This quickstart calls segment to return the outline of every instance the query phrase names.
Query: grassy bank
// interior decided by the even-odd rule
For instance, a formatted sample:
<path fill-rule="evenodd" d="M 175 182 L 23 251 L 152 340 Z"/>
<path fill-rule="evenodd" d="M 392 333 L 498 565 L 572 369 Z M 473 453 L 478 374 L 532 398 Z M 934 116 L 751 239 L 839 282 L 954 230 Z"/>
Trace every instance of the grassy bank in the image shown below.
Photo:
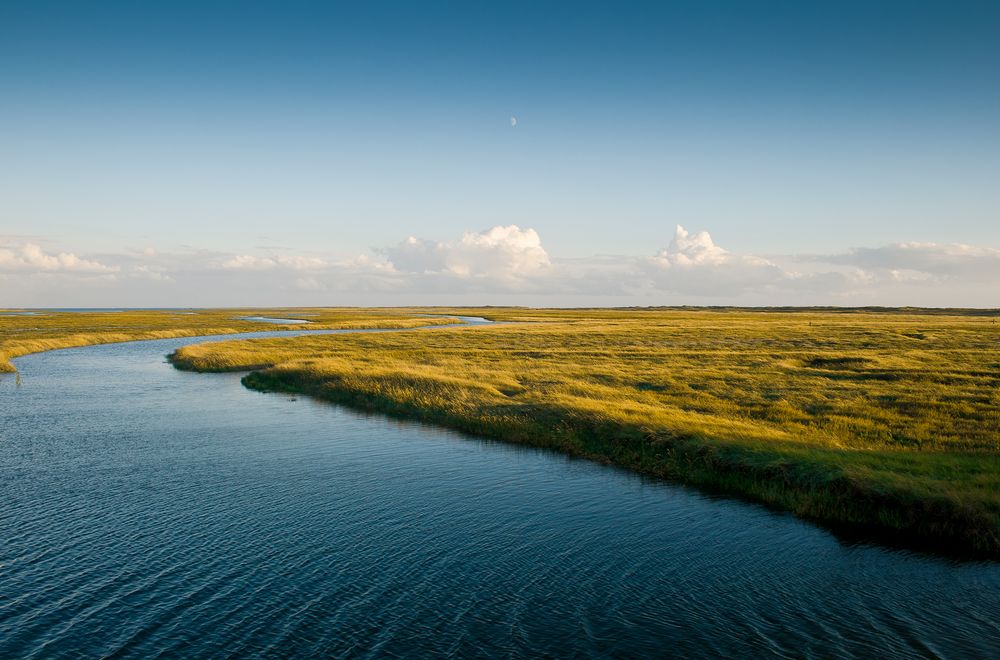
<path fill-rule="evenodd" d="M 927 547 L 1000 556 L 1000 329 L 994 316 L 982 313 L 897 311 L 577 310 L 463 310 L 499 320 L 532 321 L 518 325 L 449 329 L 432 333 L 323 336 L 240 341 L 185 347 L 172 358 L 178 367 L 201 370 L 257 370 L 244 380 L 256 389 L 296 391 L 357 407 L 421 420 L 495 438 L 543 447 L 758 500 L 817 521 L 866 530 Z"/>
<path fill-rule="evenodd" d="M 288 309 L 269 309 L 142 310 L 113 312 L 60 312 L 41 310 L 23 316 L 18 310 L 0 310 L 0 372 L 15 372 L 11 359 L 22 355 L 56 349 L 125 341 L 288 329 L 373 328 L 402 328 L 451 323 L 445 318 L 416 318 L 407 310 L 352 309 L 348 308 Z M 308 325 L 278 325 L 266 322 L 242 320 L 243 316 L 256 316 L 310 320 Z"/>

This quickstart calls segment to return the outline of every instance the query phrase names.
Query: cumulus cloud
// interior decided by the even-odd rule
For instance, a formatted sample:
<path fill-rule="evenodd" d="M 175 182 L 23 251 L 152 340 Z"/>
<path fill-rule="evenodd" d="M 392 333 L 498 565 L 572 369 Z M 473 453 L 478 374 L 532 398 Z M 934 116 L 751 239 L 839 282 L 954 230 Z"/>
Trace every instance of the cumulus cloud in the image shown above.
<path fill-rule="evenodd" d="M 789 282 L 795 277 L 771 261 L 762 257 L 735 254 L 717 245 L 706 230 L 691 235 L 682 225 L 677 225 L 668 247 L 662 249 L 654 256 L 643 262 L 643 271 L 649 279 L 649 285 L 656 290 L 713 297 L 738 295 L 750 289 L 765 289 Z"/>
<path fill-rule="evenodd" d="M 0 272 L 15 273 L 29 273 L 33 272 L 46 273 L 69 272 L 76 273 L 107 274 L 116 272 L 120 268 L 113 266 L 108 266 L 97 261 L 83 259 L 72 253 L 62 252 L 54 254 L 49 254 L 43 251 L 41 247 L 32 243 L 27 243 L 20 245 L 12 245 L 0 246 Z"/>
<path fill-rule="evenodd" d="M 852 249 L 825 255 L 753 255 L 719 245 L 708 231 L 691 232 L 679 225 L 663 239 L 666 246 L 643 255 L 602 255 L 570 259 L 551 257 L 535 229 L 506 224 L 444 240 L 411 237 L 395 245 L 359 255 L 254 254 L 212 252 L 188 248 L 178 251 L 151 249 L 80 257 L 71 252 L 47 253 L 33 243 L 0 241 L 0 305 L 134 305 L 375 304 L 669 305 L 680 304 L 789 305 L 793 304 L 987 306 L 1000 305 L 1000 249 L 957 244 L 905 243 Z"/>
<path fill-rule="evenodd" d="M 729 262 L 733 257 L 728 251 L 716 245 L 708 232 L 704 231 L 691 235 L 682 225 L 678 224 L 675 229 L 675 233 L 668 247 L 660 250 L 654 258 L 654 262 L 661 267 L 668 268 L 673 266 L 688 267 L 707 265 L 717 265 Z"/>
<path fill-rule="evenodd" d="M 458 239 L 450 241 L 431 241 L 410 237 L 396 246 L 381 251 L 395 271 L 408 273 L 431 274 L 445 274 L 461 278 L 474 278 L 510 281 L 540 275 L 550 268 L 551 262 L 538 234 L 533 228 L 522 229 L 514 224 L 506 226 L 495 226 L 482 232 L 467 232 Z"/>

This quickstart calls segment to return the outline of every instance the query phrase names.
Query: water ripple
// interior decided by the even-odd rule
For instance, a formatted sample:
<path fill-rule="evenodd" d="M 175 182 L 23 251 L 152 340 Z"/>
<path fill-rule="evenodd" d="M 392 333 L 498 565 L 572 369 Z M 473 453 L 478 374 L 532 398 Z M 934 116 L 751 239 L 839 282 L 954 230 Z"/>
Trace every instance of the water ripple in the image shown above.
<path fill-rule="evenodd" d="M 448 432 L 351 412 L 309 400 L 249 392 L 233 374 L 203 375 L 179 372 L 162 363 L 162 355 L 194 338 L 61 350 L 18 359 L 27 374 L 23 387 L 0 377 L 0 657 L 406 656 L 637 656 L 641 655 L 995 657 L 1000 649 L 1000 567 L 990 563 L 966 563 L 843 541 L 791 517 L 738 502 L 718 499 L 552 453 L 468 438 Z"/>

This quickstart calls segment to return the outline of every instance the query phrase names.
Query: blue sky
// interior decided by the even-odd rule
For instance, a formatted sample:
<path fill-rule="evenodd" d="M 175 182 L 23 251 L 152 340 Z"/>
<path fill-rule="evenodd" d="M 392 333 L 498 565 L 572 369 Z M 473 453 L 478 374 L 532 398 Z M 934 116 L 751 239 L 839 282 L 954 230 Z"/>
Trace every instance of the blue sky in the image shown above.
<path fill-rule="evenodd" d="M 465 301 L 568 304 L 824 302 L 902 304 L 1000 304 L 989 292 L 995 276 L 987 267 L 1000 243 L 1000 2 L 672 2 L 643 3 L 21 2 L 2 0 L 0 15 L 0 305 L 123 304 L 155 299 L 155 304 L 384 304 Z M 660 284 L 644 270 L 659 253 L 681 254 L 676 225 L 704 232 L 730 256 Z M 938 263 L 972 254 L 977 265 L 949 265 L 945 272 L 909 267 L 931 257 L 873 264 L 848 255 L 918 244 Z M 717 272 L 752 257 L 778 265 L 783 279 L 748 292 Z M 436 256 L 404 273 L 390 255 L 411 235 Z M 236 279 L 220 275 L 235 257 L 255 257 L 274 287 L 264 291 L 249 272 Z M 548 261 L 537 269 L 522 269 L 527 229 L 535 232 Z M 393 282 L 359 280 L 358 258 L 380 264 Z M 461 274 L 463 258 L 494 263 L 497 271 Z M 816 281 L 835 272 L 851 282 L 818 290 Z M 611 273 L 621 281 L 602 295 L 588 294 Z M 716 278 L 721 284 L 707 291 L 680 284 Z M 61 254 L 108 269 L 68 267 Z M 489 233 L 490 228 L 512 226 L 520 233 Z M 296 265 L 281 284 L 282 262 Z"/>

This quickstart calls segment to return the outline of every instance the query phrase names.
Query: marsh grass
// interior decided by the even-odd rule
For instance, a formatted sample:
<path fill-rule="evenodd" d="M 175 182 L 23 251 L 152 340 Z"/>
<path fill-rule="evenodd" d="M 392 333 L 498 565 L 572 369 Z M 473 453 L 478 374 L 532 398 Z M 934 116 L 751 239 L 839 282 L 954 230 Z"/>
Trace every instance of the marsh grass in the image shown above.
<path fill-rule="evenodd" d="M 40 310 L 38 315 L 0 315 L 0 373 L 17 371 L 10 360 L 21 355 L 56 349 L 124 341 L 261 331 L 350 328 L 403 328 L 447 324 L 454 320 L 443 318 L 416 318 L 408 310 L 396 309 L 390 310 L 335 308 L 302 309 L 272 308 L 266 309 L 140 310 L 116 312 L 60 312 Z M 283 325 L 266 322 L 240 320 L 240 316 L 256 316 L 290 318 L 302 313 L 312 322 L 308 325 L 296 324 Z"/>
<path fill-rule="evenodd" d="M 1000 330 L 987 312 L 875 310 L 453 310 L 521 324 L 446 329 L 439 332 L 320 336 L 237 341 L 184 347 L 171 358 L 179 368 L 217 371 L 254 369 L 244 383 L 257 389 L 302 392 L 352 406 L 430 422 L 494 438 L 535 445 L 750 498 L 823 522 L 885 532 L 921 545 L 966 552 L 1000 554 Z"/>

